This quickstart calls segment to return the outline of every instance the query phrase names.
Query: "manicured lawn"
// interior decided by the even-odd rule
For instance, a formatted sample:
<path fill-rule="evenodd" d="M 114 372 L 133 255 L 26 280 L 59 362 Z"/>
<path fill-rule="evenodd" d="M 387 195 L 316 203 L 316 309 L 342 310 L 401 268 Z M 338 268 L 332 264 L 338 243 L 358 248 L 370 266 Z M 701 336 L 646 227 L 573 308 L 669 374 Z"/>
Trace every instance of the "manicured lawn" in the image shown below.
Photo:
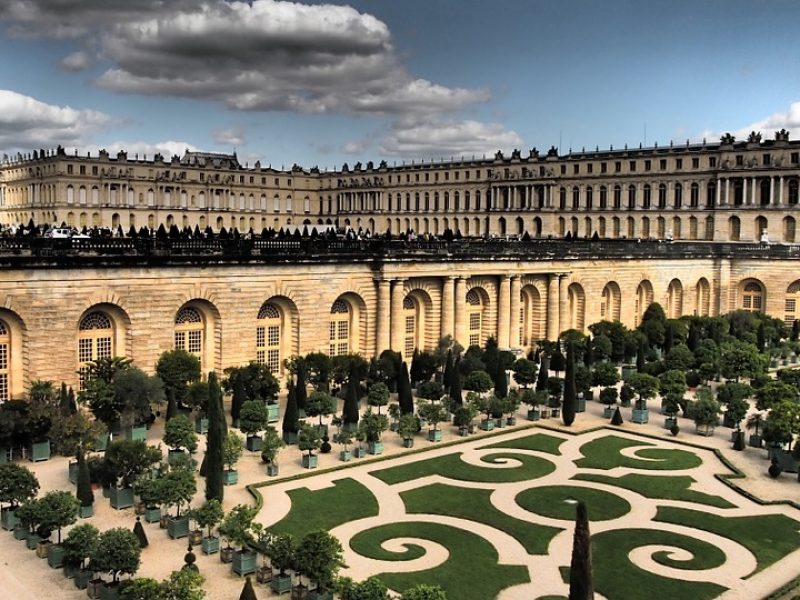
<path fill-rule="evenodd" d="M 656 553 L 653 558 L 657 562 L 674 568 L 698 570 L 712 568 L 722 565 L 726 559 L 724 553 L 711 544 L 689 537 L 655 529 L 621 529 L 603 532 L 592 536 L 593 555 L 593 568 L 595 591 L 610 599 L 640 600 L 675 599 L 709 600 L 719 595 L 727 589 L 708 582 L 689 582 L 660 576 L 640 568 L 631 562 L 628 555 L 634 548 L 651 545 L 667 545 L 684 549 L 694 554 L 690 561 L 674 561 L 663 553 Z"/>
<path fill-rule="evenodd" d="M 731 508 L 735 506 L 723 498 L 688 489 L 695 481 L 692 477 L 682 476 L 629 474 L 619 477 L 612 477 L 598 474 L 586 473 L 579 473 L 573 479 L 607 484 L 630 490 L 647 498 L 683 501 L 723 508 Z"/>
<path fill-rule="evenodd" d="M 445 589 L 448 598 L 456 600 L 488 600 L 496 597 L 503 588 L 529 581 L 527 569 L 521 566 L 499 565 L 497 553 L 492 545 L 474 533 L 440 524 L 423 522 L 405 522 L 384 525 L 359 533 L 351 539 L 351 548 L 363 556 L 380 560 L 409 560 L 423 555 L 420 547 L 412 545 L 408 551 L 401 554 L 390 552 L 380 546 L 386 541 L 401 537 L 420 538 L 433 541 L 447 548 L 450 556 L 441 565 L 425 570 L 403 573 L 384 572 L 378 575 L 391 589 L 402 591 L 420 583 L 436 583 Z"/>
<path fill-rule="evenodd" d="M 333 482 L 333 487 L 312 491 L 307 488 L 298 488 L 288 492 L 292 502 L 290 512 L 281 520 L 270 528 L 270 531 L 278 533 L 290 533 L 298 538 L 311 531 L 320 529 L 328 530 L 347 522 L 378 515 L 378 503 L 373 494 L 364 486 L 352 479 L 347 478 Z"/>
<path fill-rule="evenodd" d="M 692 452 L 680 449 L 666 449 L 653 447 L 653 444 L 610 435 L 584 444 L 580 450 L 584 457 L 574 462 L 581 468 L 610 469 L 618 467 L 626 467 L 647 470 L 680 470 L 696 468 L 702 463 L 702 459 Z M 623 448 L 640 447 L 636 454 L 643 460 L 626 457 L 619 453 Z"/>
<path fill-rule="evenodd" d="M 800 523 L 783 515 L 765 515 L 757 516 L 723 517 L 700 511 L 671 507 L 659 507 L 655 520 L 683 525 L 717 534 L 735 541 L 749 549 L 757 559 L 757 572 L 769 566 L 800 547 Z"/>
<path fill-rule="evenodd" d="M 522 449 L 535 451 L 539 451 L 555 455 L 561 455 L 559 448 L 566 440 L 545 434 L 538 433 L 528 436 L 514 439 L 485 446 L 481 446 L 481 448 L 503 448 Z"/>
<path fill-rule="evenodd" d="M 521 543 L 529 554 L 539 555 L 546 554 L 551 540 L 562 529 L 519 520 L 500 511 L 491 504 L 490 499 L 493 490 L 472 489 L 455 487 L 442 484 L 435 484 L 400 493 L 409 513 L 438 514 L 462 518 L 491 526 L 512 536 Z"/>
<path fill-rule="evenodd" d="M 575 520 L 575 506 L 569 500 L 581 500 L 586 503 L 590 521 L 600 521 L 618 518 L 628 513 L 631 508 L 629 503 L 622 498 L 606 491 L 574 486 L 545 486 L 527 489 L 518 494 L 515 500 L 519 506 L 530 512 L 555 519 Z"/>
<path fill-rule="evenodd" d="M 537 457 L 507 452 L 499 452 L 483 456 L 481 460 L 487 463 L 501 464 L 507 459 L 518 461 L 522 465 L 503 468 L 484 468 L 466 463 L 461 458 L 460 452 L 426 460 L 420 460 L 407 464 L 369 472 L 374 476 L 388 484 L 395 484 L 433 475 L 437 475 L 457 480 L 490 483 L 516 482 L 535 479 L 555 471 L 555 465 L 550 461 Z"/>

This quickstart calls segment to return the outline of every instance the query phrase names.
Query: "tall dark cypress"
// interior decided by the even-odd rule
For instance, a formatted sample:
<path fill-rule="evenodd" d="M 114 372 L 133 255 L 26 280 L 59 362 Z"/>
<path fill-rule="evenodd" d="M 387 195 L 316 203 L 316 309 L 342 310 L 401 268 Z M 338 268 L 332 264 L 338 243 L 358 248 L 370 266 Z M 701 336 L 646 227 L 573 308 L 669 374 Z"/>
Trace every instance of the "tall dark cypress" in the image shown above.
<path fill-rule="evenodd" d="M 398 374 L 397 384 L 398 394 L 398 401 L 401 414 L 412 414 L 414 410 L 412 393 L 407 363 L 403 362 L 400 370 Z"/>
<path fill-rule="evenodd" d="M 77 484 L 76 495 L 81 507 L 88 507 L 93 505 L 94 500 L 94 496 L 91 484 L 90 472 L 84 454 L 83 449 L 79 449 L 77 456 L 78 464 Z"/>
<path fill-rule="evenodd" d="M 238 427 L 240 416 L 241 407 L 246 400 L 246 390 L 242 372 L 235 372 L 233 386 L 230 412 L 231 412 L 232 423 L 234 427 Z"/>
<path fill-rule="evenodd" d="M 451 377 L 451 384 L 449 394 L 454 400 L 458 406 L 463 406 L 462 389 L 463 391 L 462 379 L 461 374 L 459 369 L 460 365 L 460 356 L 458 356 L 454 359 Z"/>
<path fill-rule="evenodd" d="M 591 543 L 587 509 L 584 501 L 579 501 L 576 508 L 576 519 L 570 569 L 570 579 L 569 600 L 592 600 L 594 596 L 592 576 Z"/>
<path fill-rule="evenodd" d="M 227 427 L 222 400 L 222 394 L 216 373 L 212 371 L 208 376 L 208 417 L 209 421 L 206 453 L 204 461 L 205 465 L 206 488 L 205 495 L 206 500 L 216 499 L 222 502 L 224 495 L 223 472 L 224 468 L 223 457 L 223 448 L 224 440 L 227 434 Z"/>
<path fill-rule="evenodd" d="M 584 353 L 583 357 L 584 365 L 588 368 L 592 368 L 594 358 L 592 338 L 589 334 L 586 338 L 586 344 Z"/>
<path fill-rule="evenodd" d="M 693 352 L 696 350 L 700 343 L 700 328 L 698 324 L 694 319 L 690 323 L 688 335 L 687 340 L 687 345 L 689 349 Z"/>
<path fill-rule="evenodd" d="M 503 363 L 502 358 L 498 358 L 496 365 L 496 370 L 494 374 L 494 393 L 499 398 L 505 398 L 508 394 L 508 385 L 506 373 Z"/>
<path fill-rule="evenodd" d="M 636 360 L 636 365 L 638 373 L 643 373 L 645 368 L 646 363 L 647 341 L 643 336 L 640 340 Z"/>
<path fill-rule="evenodd" d="M 167 399 L 167 406 L 166 421 L 168 421 L 178 414 L 178 412 L 174 389 L 172 387 L 168 387 L 166 391 Z"/>
<path fill-rule="evenodd" d="M 297 377 L 295 388 L 296 400 L 298 410 L 301 415 L 305 414 L 307 399 L 307 391 L 306 386 L 307 380 L 306 367 L 303 360 L 298 362 Z"/>
<path fill-rule="evenodd" d="M 282 429 L 284 436 L 284 440 L 294 437 L 298 431 L 299 413 L 297 405 L 296 388 L 290 380 L 287 385 L 288 394 L 287 395 L 287 403 L 282 423 Z"/>
<path fill-rule="evenodd" d="M 359 402 L 358 393 L 359 381 L 356 369 L 351 368 L 348 379 L 344 404 L 343 409 L 343 422 L 347 429 L 353 430 L 357 427 L 359 419 Z"/>
<path fill-rule="evenodd" d="M 541 357 L 540 367 L 537 379 L 536 386 L 536 391 L 541 391 L 547 389 L 547 383 L 549 375 L 549 358 L 544 354 L 542 354 Z"/>
<path fill-rule="evenodd" d="M 577 407 L 577 394 L 575 376 L 575 354 L 573 342 L 568 342 L 567 349 L 565 370 L 563 404 L 562 415 L 563 423 L 567 426 L 571 426 L 575 419 Z"/>
<path fill-rule="evenodd" d="M 450 351 L 449 349 L 446 357 L 443 374 L 443 378 L 444 394 L 450 394 L 450 389 L 452 385 L 453 358 L 451 349 Z"/>

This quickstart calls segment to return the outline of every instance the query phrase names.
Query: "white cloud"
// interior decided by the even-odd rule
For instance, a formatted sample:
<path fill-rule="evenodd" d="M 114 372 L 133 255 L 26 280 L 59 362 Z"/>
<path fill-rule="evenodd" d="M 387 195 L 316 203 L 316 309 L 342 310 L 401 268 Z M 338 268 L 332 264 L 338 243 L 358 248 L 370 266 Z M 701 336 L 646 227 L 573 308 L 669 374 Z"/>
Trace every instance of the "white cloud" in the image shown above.
<path fill-rule="evenodd" d="M 368 145 L 368 140 L 359 140 L 357 141 L 351 141 L 344 144 L 341 149 L 344 153 L 356 155 L 361 154 L 365 151 Z"/>
<path fill-rule="evenodd" d="M 78 72 L 86 70 L 89 67 L 90 61 L 88 54 L 83 51 L 76 51 L 63 59 L 60 63 L 62 69 L 69 72 Z"/>
<path fill-rule="evenodd" d="M 50 105 L 31 97 L 9 90 L 0 90 L 0 148 L 3 152 L 26 151 L 40 147 L 51 148 L 59 144 L 66 147 L 73 147 L 82 145 L 93 135 L 107 128 L 111 122 L 111 117 L 105 113 L 89 110 L 80 110 L 65 106 Z"/>
<path fill-rule="evenodd" d="M 774 132 L 784 128 L 790 133 L 792 138 L 797 139 L 800 137 L 800 100 L 791 104 L 788 109 L 782 112 L 777 112 L 740 129 L 732 134 L 739 140 L 745 140 L 751 131 L 761 132 L 764 139 L 770 139 L 774 137 Z"/>
<path fill-rule="evenodd" d="M 232 127 L 234 128 L 221 129 L 217 129 L 212 132 L 212 135 L 214 142 L 222 146 L 242 146 L 245 142 L 245 133 L 243 128 L 239 127 Z"/>
<path fill-rule="evenodd" d="M 501 123 L 486 123 L 473 120 L 449 121 L 426 120 L 413 122 L 406 120 L 394 123 L 393 130 L 383 141 L 382 150 L 383 154 L 415 158 L 423 157 L 438 158 L 493 154 L 498 150 L 506 152 L 523 147 L 523 140 L 515 131 L 506 129 Z"/>
<path fill-rule="evenodd" d="M 187 142 L 171 140 L 153 143 L 141 141 L 123 141 L 119 140 L 103 146 L 107 151 L 113 155 L 120 151 L 126 151 L 129 158 L 134 158 L 137 154 L 140 159 L 146 157 L 151 159 L 157 153 L 163 155 L 166 160 L 175 155 L 182 156 L 187 151 L 198 151 L 197 147 Z"/>

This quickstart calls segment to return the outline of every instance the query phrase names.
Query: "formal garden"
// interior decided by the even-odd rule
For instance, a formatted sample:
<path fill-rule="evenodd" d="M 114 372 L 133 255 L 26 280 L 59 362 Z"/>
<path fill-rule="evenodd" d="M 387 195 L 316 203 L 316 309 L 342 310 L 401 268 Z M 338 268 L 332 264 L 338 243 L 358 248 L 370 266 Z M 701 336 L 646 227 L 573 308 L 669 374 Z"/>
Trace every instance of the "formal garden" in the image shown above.
<path fill-rule="evenodd" d="M 657 592 L 672 597 L 713 598 L 728 590 L 756 597 L 799 578 L 800 518 L 797 499 L 800 422 L 799 328 L 756 313 L 670 319 L 653 303 L 635 331 L 607 320 L 590 326 L 588 335 L 571 330 L 521 356 L 500 350 L 494 340 L 465 349 L 447 337 L 431 352 L 415 352 L 408 363 L 389 349 L 375 359 L 314 353 L 285 360 L 285 384 L 257 362 L 202 375 L 198 359 L 183 350 L 164 352 L 151 374 L 120 357 L 99 359 L 82 370 L 83 388 L 79 393 L 55 382 L 33 381 L 26 398 L 0 404 L 0 523 L 7 532 L 0 553 L 17 544 L 42 560 L 39 567 L 72 581 L 74 593 L 55 580 L 56 597 L 152 600 L 265 596 L 288 593 L 300 599 L 382 600 L 391 588 L 405 600 L 565 597 L 577 575 L 569 570 L 577 507 L 586 507 L 593 551 L 594 590 L 606 598 L 640 598 Z"/>

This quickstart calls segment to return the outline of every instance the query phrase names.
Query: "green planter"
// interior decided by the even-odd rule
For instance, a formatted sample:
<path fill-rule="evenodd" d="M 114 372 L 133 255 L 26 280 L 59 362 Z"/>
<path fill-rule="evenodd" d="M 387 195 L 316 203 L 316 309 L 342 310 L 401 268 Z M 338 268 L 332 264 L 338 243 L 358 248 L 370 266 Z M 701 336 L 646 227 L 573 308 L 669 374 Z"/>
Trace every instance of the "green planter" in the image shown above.
<path fill-rule="evenodd" d="M 100 600 L 119 600 L 119 583 L 104 583 L 100 588 Z"/>
<path fill-rule="evenodd" d="M 506 424 L 506 420 L 504 417 L 494 418 L 494 427 L 497 428 L 504 428 Z"/>
<path fill-rule="evenodd" d="M 269 403 L 266 405 L 267 409 L 268 422 L 273 423 L 279 421 L 280 414 L 279 413 L 279 403 Z"/>
<path fill-rule="evenodd" d="M 195 432 L 201 434 L 206 434 L 208 431 L 209 422 L 208 418 L 203 417 L 199 417 L 195 419 Z"/>
<path fill-rule="evenodd" d="M 493 430 L 495 425 L 495 421 L 492 419 L 485 419 L 480 422 L 480 429 L 485 431 L 489 431 Z"/>
<path fill-rule="evenodd" d="M 109 497 L 112 508 L 119 510 L 134 506 L 134 492 L 132 487 L 123 488 L 113 487 L 109 489 Z"/>
<path fill-rule="evenodd" d="M 107 448 L 108 443 L 109 439 L 109 434 L 110 433 L 106 432 L 100 435 L 94 442 L 94 450 L 98 452 L 104 452 Z"/>
<path fill-rule="evenodd" d="M 189 535 L 189 518 L 186 516 L 179 517 L 167 517 L 167 531 L 170 538 L 175 539 L 186 537 Z"/>
<path fill-rule="evenodd" d="M 73 580 L 75 587 L 82 590 L 87 588 L 88 583 L 92 579 L 93 575 L 93 571 L 80 569 L 75 573 Z"/>
<path fill-rule="evenodd" d="M 51 454 L 50 440 L 46 440 L 41 442 L 33 442 L 28 448 L 29 461 L 38 462 L 48 460 Z"/>
<path fill-rule="evenodd" d="M 460 426 L 458 429 L 459 436 L 463 437 L 467 437 L 469 434 L 469 427 L 467 426 Z"/>
<path fill-rule="evenodd" d="M 669 417 L 664 420 L 664 429 L 671 430 L 671 428 L 675 425 L 677 425 L 677 418 L 675 417 Z"/>
<path fill-rule="evenodd" d="M 203 552 L 207 555 L 213 554 L 219 552 L 220 548 L 220 541 L 218 537 L 203 537 L 201 541 L 201 548 Z"/>
<path fill-rule="evenodd" d="M 249 550 L 244 550 L 242 551 L 238 551 L 233 555 L 232 568 L 233 572 L 241 576 L 248 575 L 256 572 L 257 566 L 257 553 Z"/>
<path fill-rule="evenodd" d="M 285 443 L 289 445 L 296 445 L 298 442 L 298 432 L 283 432 L 282 436 Z"/>
<path fill-rule="evenodd" d="M 330 591 L 326 591 L 312 590 L 308 593 L 307 598 L 309 600 L 333 600 L 333 593 Z"/>
<path fill-rule="evenodd" d="M 586 399 L 581 393 L 576 400 L 576 413 L 582 413 L 586 411 Z"/>
<path fill-rule="evenodd" d="M 100 598 L 101 589 L 105 582 L 101 579 L 97 578 L 98 579 L 92 579 L 87 583 L 86 588 L 88 597 L 93 599 Z"/>
<path fill-rule="evenodd" d="M 313 455 L 303 454 L 301 460 L 302 466 L 307 469 L 318 468 L 318 455 Z"/>
<path fill-rule="evenodd" d="M 340 452 L 340 460 L 344 462 L 348 462 L 352 460 L 353 456 L 352 452 L 348 450 L 347 451 L 343 450 L 341 451 Z"/>
<path fill-rule="evenodd" d="M 223 481 L 224 485 L 233 485 L 238 483 L 238 470 L 225 470 L 223 473 Z"/>
<path fill-rule="evenodd" d="M 148 523 L 156 523 L 160 522 L 161 515 L 161 511 L 159 507 L 146 507 L 144 514 L 144 520 Z"/>
<path fill-rule="evenodd" d="M 16 509 L 8 507 L 2 509 L 2 512 L 0 512 L 0 524 L 3 529 L 11 531 L 16 527 L 19 521 L 18 520 L 15 513 Z"/>
<path fill-rule="evenodd" d="M 328 435 L 328 425 L 324 424 L 317 424 L 315 426 L 319 434 L 320 438 L 322 438 Z"/>
<path fill-rule="evenodd" d="M 438 430 L 429 430 L 428 435 L 428 437 L 429 441 L 434 442 L 440 442 L 442 439 L 442 431 L 437 429 Z"/>
<path fill-rule="evenodd" d="M 632 414 L 631 419 L 632 423 L 645 424 L 649 422 L 649 409 L 632 409 Z"/>
<path fill-rule="evenodd" d="M 59 544 L 51 544 L 49 548 L 47 557 L 48 565 L 52 568 L 60 568 L 63 566 L 63 562 L 65 551 L 63 547 Z"/>
<path fill-rule="evenodd" d="M 79 506 L 78 514 L 80 518 L 89 518 L 93 516 L 93 505 L 89 505 L 87 506 Z"/>
<path fill-rule="evenodd" d="M 248 435 L 246 439 L 246 446 L 247 450 L 256 452 L 260 452 L 263 447 L 263 440 L 260 436 L 254 435 Z"/>
<path fill-rule="evenodd" d="M 626 382 L 631 376 L 637 373 L 637 368 L 633 365 L 622 365 L 621 370 L 621 379 Z"/>
<path fill-rule="evenodd" d="M 540 410 L 536 409 L 529 409 L 527 413 L 527 419 L 531 421 L 536 421 L 540 420 L 541 416 L 541 414 Z"/>
<path fill-rule="evenodd" d="M 412 448 L 414 445 L 414 438 L 404 438 L 403 441 L 403 447 L 408 448 Z"/>
<path fill-rule="evenodd" d="M 77 480 L 78 469 L 78 465 L 77 461 L 70 461 L 68 464 L 68 479 L 71 484 L 76 484 Z"/>
<path fill-rule="evenodd" d="M 130 440 L 137 441 L 147 441 L 147 429 L 145 425 L 140 426 L 134 426 L 126 428 L 125 433 L 125 437 Z"/>
<path fill-rule="evenodd" d="M 69 579 L 74 578 L 76 574 L 80 571 L 79 565 L 72 563 L 68 563 L 64 562 L 62 566 L 62 572 L 64 576 Z"/>
<path fill-rule="evenodd" d="M 27 540 L 30 533 L 28 528 L 18 523 L 13 530 L 13 535 L 15 539 L 20 540 Z"/>
<path fill-rule="evenodd" d="M 615 408 L 612 406 L 607 406 L 603 411 L 603 417 L 608 419 L 612 418 L 615 412 Z"/>
<path fill-rule="evenodd" d="M 353 452 L 355 458 L 362 458 L 366 456 L 366 449 L 362 447 L 356 447 Z"/>
<path fill-rule="evenodd" d="M 30 550 L 36 550 L 40 542 L 43 541 L 39 536 L 34 533 L 30 533 L 26 539 L 26 547 Z"/>
<path fill-rule="evenodd" d="M 756 448 L 761 448 L 763 445 L 763 437 L 759 434 L 751 434 L 749 437 L 749 446 Z"/>
<path fill-rule="evenodd" d="M 703 436 L 708 437 L 712 436 L 714 434 L 715 426 L 714 424 L 696 424 L 696 433 Z"/>
<path fill-rule="evenodd" d="M 368 442 L 368 453 L 374 455 L 379 455 L 383 453 L 384 447 L 383 443 L 379 441 L 374 442 Z"/>
<path fill-rule="evenodd" d="M 278 475 L 279 471 L 279 466 L 275 463 L 269 463 L 266 467 L 266 471 L 267 475 L 273 477 Z"/>
<path fill-rule="evenodd" d="M 291 592 L 292 586 L 292 577 L 289 575 L 282 575 L 274 575 L 270 583 L 270 588 L 273 593 L 280 594 Z"/>
<path fill-rule="evenodd" d="M 170 449 L 168 452 L 168 463 L 171 467 L 175 464 L 180 463 L 186 455 L 185 451 L 178 449 Z"/>

